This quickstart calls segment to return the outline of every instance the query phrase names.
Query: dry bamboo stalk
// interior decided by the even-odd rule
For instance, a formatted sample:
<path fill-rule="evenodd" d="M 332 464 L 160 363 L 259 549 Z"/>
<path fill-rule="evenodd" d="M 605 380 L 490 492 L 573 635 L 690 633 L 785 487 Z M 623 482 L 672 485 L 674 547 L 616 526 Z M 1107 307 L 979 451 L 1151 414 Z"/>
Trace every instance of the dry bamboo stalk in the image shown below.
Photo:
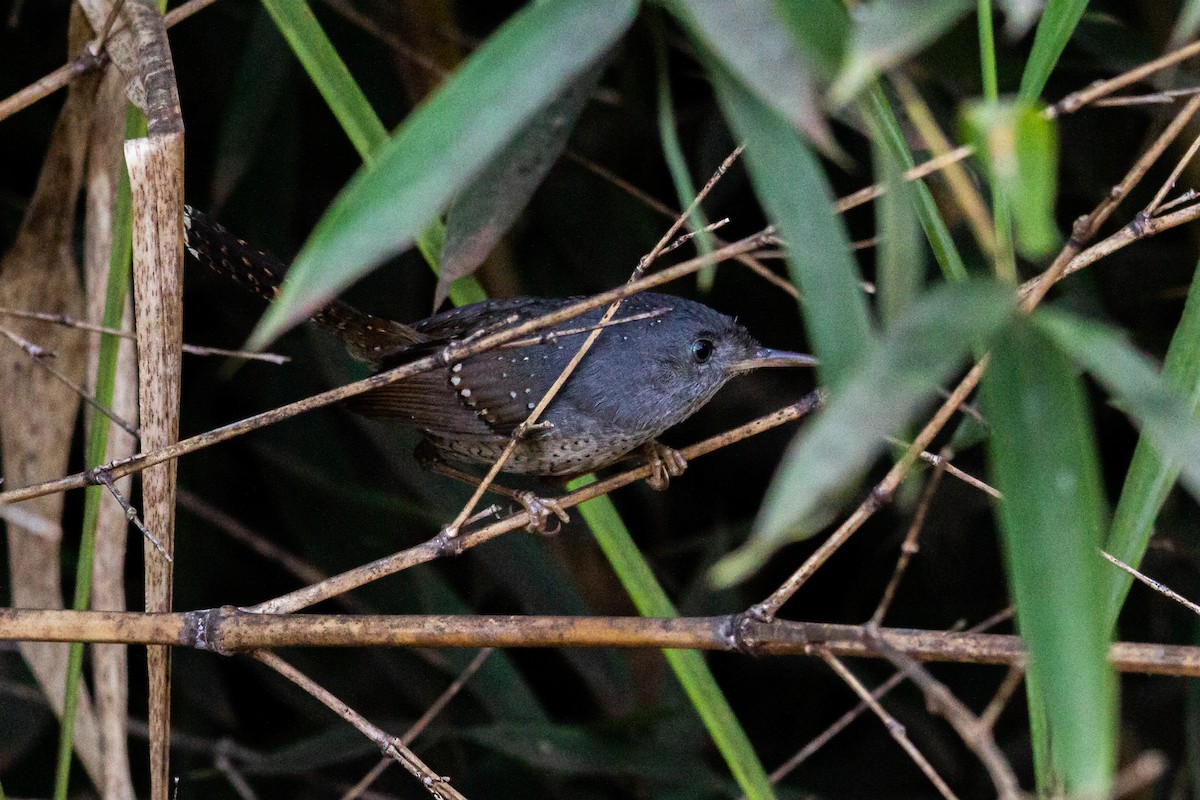
<path fill-rule="evenodd" d="M 121 11 L 136 44 L 136 68 L 146 91 L 147 137 L 125 143 L 125 156 L 131 184 L 133 217 L 133 268 L 138 352 L 139 402 L 143 447 L 157 449 L 173 445 L 177 439 L 182 345 L 182 296 L 183 130 L 173 66 L 163 20 L 151 0 L 126 0 Z M 163 550 L 144 542 L 146 609 L 154 613 L 172 608 L 172 564 L 176 463 L 165 463 L 143 473 L 143 520 Z M 151 790 L 152 800 L 167 800 L 170 794 L 169 765 L 170 715 L 170 650 L 161 646 L 148 648 Z"/>

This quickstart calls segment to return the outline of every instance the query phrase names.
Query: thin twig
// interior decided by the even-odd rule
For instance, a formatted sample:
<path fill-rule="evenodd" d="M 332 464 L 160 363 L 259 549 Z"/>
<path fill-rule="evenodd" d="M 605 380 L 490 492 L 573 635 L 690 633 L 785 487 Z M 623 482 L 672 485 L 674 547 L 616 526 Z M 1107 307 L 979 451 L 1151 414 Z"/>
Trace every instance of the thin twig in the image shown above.
<path fill-rule="evenodd" d="M 415 777 L 427 791 L 436 798 L 465 799 L 463 795 L 450 785 L 449 779 L 439 775 L 432 770 L 398 738 L 389 735 L 307 676 L 270 651 L 260 650 L 250 653 L 252 657 L 292 682 L 347 721 L 382 749 L 387 756 L 397 761 Z"/>
<path fill-rule="evenodd" d="M 1000 492 L 989 484 L 975 477 L 959 468 L 947 460 L 950 457 L 944 454 L 948 451 L 944 450 L 942 455 L 934 454 L 924 450 L 919 454 L 919 458 L 934 467 L 943 467 L 947 473 L 961 481 L 999 500 L 1002 496 Z M 904 448 L 910 447 L 911 444 L 895 437 L 889 436 L 885 439 L 891 443 Z"/>
<path fill-rule="evenodd" d="M 1193 602 L 1161 583 L 1145 575 L 1135 568 L 1105 551 L 1101 549 L 1100 554 L 1108 561 L 1155 591 L 1182 605 L 1195 614 L 1200 615 L 1200 605 Z"/>
<path fill-rule="evenodd" d="M 472 660 L 463 671 L 431 705 L 426 711 L 399 739 L 406 745 L 410 745 L 441 712 L 483 665 L 495 649 L 485 647 Z M 385 756 L 352 787 L 342 796 L 340 800 L 357 800 L 394 760 Z"/>
<path fill-rule="evenodd" d="M 1147 217 L 1156 215 L 1168 193 L 1173 190 L 1179 177 L 1200 147 L 1200 136 L 1197 136 L 1174 167 L 1166 180 L 1162 184 L 1152 200 L 1141 213 Z"/>
<path fill-rule="evenodd" d="M 1165 90 L 1148 94 L 1105 98 L 1092 103 L 1092 107 L 1119 107 L 1160 104 L 1171 104 L 1182 98 L 1192 96 L 1200 92 L 1200 87 L 1183 89 Z"/>
<path fill-rule="evenodd" d="M 1200 52 L 1200 40 L 1189 44 L 1110 79 L 1095 82 L 1086 88 L 1068 95 L 1046 110 L 1045 114 L 1050 119 L 1073 112 L 1101 98 L 1132 84 L 1142 80 L 1154 73 L 1185 60 Z"/>
<path fill-rule="evenodd" d="M 28 341 L 8 329 L 0 328 L 0 334 L 25 352 L 33 363 L 67 387 L 84 402 L 135 438 L 140 436 L 139 429 L 105 406 L 81 386 L 54 367 L 51 363 L 56 354 L 34 343 Z"/>
<path fill-rule="evenodd" d="M 888 713 L 873 695 L 841 661 L 829 651 L 822 648 L 818 651 L 819 655 L 830 667 L 880 719 L 891 736 L 905 751 L 917 766 L 946 800 L 957 800 L 957 797 L 920 751 L 907 736 L 905 726 Z"/>
<path fill-rule="evenodd" d="M 68 315 L 29 311 L 7 308 L 0 308 L 0 315 L 46 322 L 88 332 L 111 335 L 130 340 L 135 339 L 135 333 L 126 330 L 108 327 L 76 319 Z M 272 353 L 253 352 L 237 350 L 230 350 L 205 346 L 191 345 L 184 343 L 183 348 L 184 352 L 195 355 L 231 357 L 248 360 L 257 360 L 281 365 L 290 361 L 290 357 Z"/>
<path fill-rule="evenodd" d="M 881 642 L 881 648 L 887 658 L 922 690 L 928 707 L 945 718 L 955 730 L 963 741 L 977 756 L 988 772 L 1001 800 L 1020 800 L 1022 796 L 1019 783 L 1011 766 L 993 738 L 990 726 L 985 725 L 955 696 L 942 683 L 938 681 L 917 661 Z"/>
<path fill-rule="evenodd" d="M 918 537 L 924 525 L 928 510 L 949 462 L 949 449 L 945 447 L 922 493 L 911 523 L 901 546 L 900 553 L 890 579 L 872 616 L 867 624 L 869 628 L 876 628 L 880 626 L 893 600 L 900 582 L 912 558 L 919 550 Z"/>
<path fill-rule="evenodd" d="M 1012 696 L 1023 681 L 1025 673 L 1024 665 L 1011 665 L 992 699 L 979 718 L 981 724 L 990 729 L 994 729 L 995 723 L 1003 712 Z"/>
<path fill-rule="evenodd" d="M 128 521 L 132 523 L 141 532 L 143 536 L 160 554 L 168 562 L 173 562 L 173 558 L 166 550 L 162 543 L 146 528 L 137 511 L 122 494 L 115 484 L 113 477 L 106 473 L 99 473 L 97 482 L 106 487 L 121 507 Z"/>

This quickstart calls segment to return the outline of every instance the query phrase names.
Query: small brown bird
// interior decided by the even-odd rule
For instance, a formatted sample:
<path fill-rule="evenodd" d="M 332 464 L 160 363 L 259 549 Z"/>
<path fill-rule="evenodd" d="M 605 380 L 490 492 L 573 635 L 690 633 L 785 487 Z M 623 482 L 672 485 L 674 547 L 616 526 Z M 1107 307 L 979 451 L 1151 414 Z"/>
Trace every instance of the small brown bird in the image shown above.
<path fill-rule="evenodd" d="M 578 475 L 608 465 L 642 447 L 656 468 L 650 484 L 660 489 L 686 466 L 679 454 L 655 442 L 661 433 L 698 411 L 729 379 L 761 367 L 814 365 L 812 356 L 763 348 L 737 321 L 700 303 L 673 296 L 646 292 L 627 297 L 611 326 L 606 328 L 543 414 L 537 429 L 521 438 L 503 470 L 554 478 Z M 550 328 L 538 336 L 373 390 L 346 402 L 351 409 L 368 416 L 394 418 L 419 429 L 428 445 L 426 453 L 448 461 L 491 465 L 570 360 L 587 334 L 597 326 L 604 310 L 595 310 Z M 478 331 L 511 325 L 555 311 L 580 299 L 516 297 L 465 305 L 407 325 L 371 316 L 335 299 L 311 318 L 340 336 L 354 354 L 382 371 Z M 281 262 L 243 242 L 200 212 L 186 208 L 185 227 L 188 249 L 194 257 L 270 301 L 276 296 L 285 268 Z"/>

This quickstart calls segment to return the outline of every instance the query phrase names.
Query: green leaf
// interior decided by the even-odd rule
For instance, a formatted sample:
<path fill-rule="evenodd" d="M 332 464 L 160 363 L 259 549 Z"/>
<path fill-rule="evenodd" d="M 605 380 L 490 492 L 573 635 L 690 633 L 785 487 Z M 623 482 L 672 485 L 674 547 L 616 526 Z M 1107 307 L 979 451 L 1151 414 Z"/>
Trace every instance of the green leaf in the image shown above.
<path fill-rule="evenodd" d="M 958 282 L 967 278 L 967 271 L 948 228 L 928 187 L 923 179 L 911 183 L 910 200 L 917 204 L 916 211 L 935 258 L 944 277 L 949 281 Z M 868 102 L 863 103 L 862 109 L 872 133 L 873 141 L 885 149 L 904 171 L 913 167 L 914 162 L 895 114 L 881 86 L 877 85 L 872 89 Z"/>
<path fill-rule="evenodd" d="M 264 5 L 366 165 L 371 166 L 390 140 L 387 131 L 304 0 L 263 0 Z M 414 241 L 425 259 L 435 273 L 439 271 L 438 259 L 444 234 L 440 219 L 434 218 L 414 236 Z M 486 295 L 473 277 L 457 281 L 451 291 L 451 297 L 460 305 L 484 299 Z"/>
<path fill-rule="evenodd" d="M 585 71 L 555 94 L 454 200 L 447 217 L 446 234 L 441 253 L 441 271 L 434 300 L 434 310 L 446 299 L 450 283 L 474 272 L 524 209 L 530 198 L 561 153 L 580 114 L 597 85 L 606 59 Z"/>
<path fill-rule="evenodd" d="M 779 14 L 772 0 L 741 0 L 733 4 L 726 0 L 672 0 L 668 5 L 688 32 L 703 44 L 704 48 L 761 101 L 771 107 L 805 134 L 827 154 L 840 157 L 836 143 L 828 126 L 810 65 L 788 26 Z"/>
<path fill-rule="evenodd" d="M 775 796 L 765 771 L 746 735 L 700 652 L 690 650 L 664 650 L 663 654 L 712 737 L 739 786 L 749 800 L 761 800 Z M 666 618 L 677 616 L 677 611 L 656 579 L 648 563 L 637 547 L 609 497 L 598 497 L 579 506 L 580 513 L 591 529 L 596 540 L 641 615 L 648 617 Z M 571 482 L 569 488 L 574 489 L 595 481 L 593 475 Z"/>
<path fill-rule="evenodd" d="M 1042 258 L 1057 248 L 1060 238 L 1054 219 L 1057 170 L 1057 136 L 1054 123 L 1043 116 L 1037 106 L 1025 102 L 973 103 L 964 112 L 965 139 L 974 145 L 993 186 L 999 188 L 1016 221 L 1017 244 L 1023 255 L 1031 259 Z"/>
<path fill-rule="evenodd" d="M 304 0 L 262 0 L 265 7 L 362 158 L 369 163 L 374 155 L 388 140 L 388 133 Z"/>
<path fill-rule="evenodd" d="M 730 76 L 718 63 L 707 65 L 725 115 L 746 146 L 745 159 L 758 198 L 788 244 L 787 261 L 792 279 L 801 293 L 804 319 L 809 342 L 820 361 L 818 369 L 821 384 L 834 387 L 869 343 L 871 327 L 859 273 L 843 223 L 833 210 L 833 195 L 816 157 L 791 125 Z"/>
<path fill-rule="evenodd" d="M 1177 480 L 1180 469 L 1178 462 L 1162 456 L 1147 434 L 1139 439 L 1128 469 L 1108 536 L 1105 549 L 1115 557 L 1135 567 L 1140 564 L 1152 535 L 1154 524 L 1168 493 Z M 1167 351 L 1162 371 L 1162 380 L 1186 396 L 1185 403 L 1194 420 L 1200 407 L 1200 265 L 1193 278 L 1182 315 Z M 1109 574 L 1108 614 L 1110 623 L 1114 625 L 1133 578 L 1121 570 L 1112 570 Z"/>
<path fill-rule="evenodd" d="M 806 0 L 800 3 L 793 0 L 774 0 L 775 9 L 800 43 L 805 55 L 823 81 L 831 80 L 840 68 L 850 35 L 850 21 L 845 4 L 839 0 Z"/>
<path fill-rule="evenodd" d="M 939 37 L 969 12 L 975 6 L 971 0 L 878 0 L 856 7 L 852 20 L 853 26 L 849 51 L 844 64 L 830 91 L 831 101 L 835 106 L 842 106 L 850 101 L 882 72 L 914 55 Z"/>
<path fill-rule="evenodd" d="M 971 282 L 939 286 L 920 298 L 874 342 L 842 384 L 834 388 L 827 407 L 793 439 L 770 486 L 749 542 L 714 566 L 712 581 L 721 587 L 739 581 L 761 566 L 774 551 L 790 542 L 811 536 L 827 524 L 856 484 L 858 478 L 888 446 L 885 437 L 905 427 L 974 348 L 994 334 L 1013 314 L 1017 305 L 1012 291 L 996 284 Z"/>
<path fill-rule="evenodd" d="M 1003 496 L 998 505 L 998 515 L 1019 630 L 1028 648 L 1032 711 L 1044 712 L 1054 786 L 1040 785 L 1042 793 L 1063 789 L 1071 796 L 1104 797 L 1109 793 L 1116 755 L 1116 681 L 1107 657 L 1109 640 L 1103 600 L 1102 562 L 1097 553 L 1101 543 L 1103 495 L 1094 434 L 1082 381 L 1061 351 L 1040 330 L 1021 321 L 996 341 L 980 393 L 993 433 L 989 441 L 990 475 Z"/>
<path fill-rule="evenodd" d="M 1107 390 L 1117 405 L 1139 423 L 1144 437 L 1164 456 L 1179 463 L 1184 485 L 1194 497 L 1200 498 L 1200 425 L 1195 418 L 1191 397 L 1173 386 L 1161 375 L 1152 361 L 1129 343 L 1119 331 L 1060 311 L 1045 308 L 1035 316 L 1036 324 Z"/>
<path fill-rule="evenodd" d="M 555 0 L 525 7 L 498 29 L 464 64 L 409 117 L 379 154 L 375 164 L 360 170 L 329 208 L 295 261 L 288 282 L 251 337 L 252 345 L 260 347 L 319 308 L 325 301 L 383 260 L 405 249 L 446 208 L 453 196 L 470 182 L 560 90 L 593 65 L 633 22 L 637 7 L 635 0 Z"/>
<path fill-rule="evenodd" d="M 885 328 L 898 318 L 913 302 L 921 291 L 924 282 L 926 265 L 922 231 L 917 216 L 918 201 L 915 186 L 904 180 L 905 162 L 886 141 L 886 133 L 877 129 L 876 118 L 872 116 L 867 119 L 872 126 L 872 159 L 875 183 L 886 187 L 886 193 L 875 201 L 874 207 L 878 240 L 876 247 L 876 295 L 881 320 Z"/>
<path fill-rule="evenodd" d="M 1033 47 L 1023 72 L 1018 95 L 1019 99 L 1026 102 L 1034 102 L 1039 98 L 1048 79 L 1087 6 L 1087 0 L 1047 0 L 1046 5 L 1036 31 Z"/>

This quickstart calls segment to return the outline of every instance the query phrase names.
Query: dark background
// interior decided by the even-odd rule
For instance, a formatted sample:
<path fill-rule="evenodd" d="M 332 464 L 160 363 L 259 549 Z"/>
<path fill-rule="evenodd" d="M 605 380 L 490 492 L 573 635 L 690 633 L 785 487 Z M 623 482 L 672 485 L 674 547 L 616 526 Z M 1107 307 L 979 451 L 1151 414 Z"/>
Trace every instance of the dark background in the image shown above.
<path fill-rule="evenodd" d="M 505 693 L 500 654 L 417 743 L 417 751 L 470 797 L 706 796 L 698 776 L 727 774 L 698 720 L 657 653 L 517 651 L 506 657 L 554 726 L 521 719 L 522 700 Z M 170 33 L 187 131 L 187 198 L 241 236 L 288 260 L 361 162 L 258 3 L 224 0 Z M 186 458 L 180 464 L 180 487 L 331 574 L 425 540 L 460 508 L 466 491 L 415 467 L 412 432 L 330 407 Z M 379 756 L 370 744 L 281 679 L 246 660 L 180 651 L 175 656 L 174 717 L 179 798 L 237 796 L 213 766 L 216 742 L 229 741 L 255 752 L 237 761 L 260 797 L 330 797 L 360 777 Z M 753 580 L 733 591 L 713 592 L 703 581 L 706 567 L 745 538 L 766 486 L 795 424 L 700 459 L 662 495 L 636 485 L 612 498 L 683 614 L 736 613 L 769 593 L 813 548 L 807 542 L 784 550 Z M 352 593 L 352 610 L 386 613 L 633 613 L 584 525 L 576 520 L 554 539 L 512 533 L 465 556 L 390 578 Z M 492 295 L 596 292 L 620 283 L 670 223 L 626 193 L 566 158 L 560 160 L 480 275 Z M 1007 605 L 990 505 L 984 495 L 947 477 L 932 504 L 918 554 L 887 620 L 890 625 L 936 629 L 976 623 Z M 643 18 L 622 45 L 572 136 L 569 148 L 673 207 L 678 206 L 656 132 L 652 26 Z M 307 326 L 285 336 L 274 349 L 294 359 L 283 367 L 190 357 L 185 362 L 181 433 L 190 435 L 363 375 L 328 334 Z M 850 691 L 817 660 L 716 655 L 709 659 L 768 770 L 787 758 L 855 703 Z M 1108 318 L 1161 358 L 1196 262 L 1195 228 L 1185 228 L 1124 250 L 1061 285 L 1058 299 Z M 398 734 L 425 709 L 473 654 L 395 650 L 305 650 L 283 655 L 379 724 Z M 796 619 L 861 623 L 869 617 L 889 576 L 924 477 L 917 477 L 798 594 L 783 614 Z M 175 603 L 181 609 L 256 603 L 300 585 L 296 579 L 185 508 L 179 513 Z M 1088 110 L 1061 120 L 1059 223 L 1064 231 L 1118 180 L 1160 120 L 1153 109 Z M 933 797 L 935 792 L 875 719 L 859 720 L 785 782 L 787 795 Z M 1044 94 L 1049 101 L 1160 53 L 1178 10 L 1174 2 L 1094 3 Z M 1123 750 L 1161 749 L 1171 766 L 1149 797 L 1193 797 L 1196 715 L 1183 679 L 1128 677 L 1123 680 Z M 15 650 L 0 651 L 0 770 L 10 796 L 47 793 L 58 729 L 45 706 L 20 689 L 33 685 Z M 395 126 L 436 78 L 320 3 L 314 9 L 385 124 Z M 357 3 L 379 28 L 449 66 L 520 4 L 453 2 L 448 23 L 431 22 L 434 1 Z M 64 62 L 66 1 L 1 3 L 0 94 L 10 94 Z M 686 280 L 668 288 L 737 315 L 764 344 L 805 348 L 796 302 L 736 264 L 725 264 L 707 296 Z M 701 185 L 734 144 L 680 35 L 669 31 L 675 110 L 693 179 Z M 7 247 L 25 208 L 61 94 L 0 123 L 0 246 Z M 970 18 L 906 68 L 952 136 L 958 104 L 980 93 L 974 21 Z M 238 348 L 263 309 L 256 299 L 187 263 L 185 342 Z M 681 446 L 793 401 L 812 388 L 810 375 L 756 374 L 732 385 L 665 440 Z M 912 689 L 901 688 L 888 706 L 961 797 L 993 796 L 983 770 Z M 434 279 L 418 255 L 407 253 L 349 289 L 345 298 L 373 313 L 408 322 L 430 313 Z M 1199 595 L 1196 508 L 1177 493 L 1169 499 L 1144 569 L 1186 595 Z M 1123 639 L 1191 642 L 1194 624 L 1184 611 L 1135 586 L 1120 625 Z M 753 232 L 765 222 L 742 172 L 735 167 L 705 203 L 709 219 L 731 217 L 723 238 Z M 1095 419 L 1113 500 L 1136 438 L 1124 416 L 1096 402 Z M 869 146 L 848 118 L 835 127 L 853 166 L 828 170 L 839 195 L 872 183 Z M 982 709 L 1005 672 L 998 668 L 941 666 L 934 669 L 973 709 Z M 1030 786 L 1026 712 L 1019 694 L 1000 721 L 997 739 Z M 942 183 L 930 181 L 967 260 L 983 264 Z M 1030 37 L 1000 52 L 1001 91 L 1014 91 Z M 403 798 L 424 793 L 394 767 L 373 788 Z M 665 764 L 665 780 L 621 764 L 626 749 Z M 141 652 L 133 650 L 133 717 L 145 718 Z M 1111 224 L 1125 223 L 1164 176 L 1156 170 Z M 847 215 L 853 238 L 870 238 L 874 219 L 869 205 Z M 136 547 L 129 564 L 131 608 L 140 604 L 140 558 Z M 870 686 L 890 674 L 881 663 L 853 665 Z M 960 453 L 956 465 L 983 477 L 982 451 Z M 81 497 L 69 499 L 67 530 L 77 529 Z M 134 741 L 135 776 L 145 775 L 144 742 Z M 549 755 L 535 747 L 540 735 L 561 745 Z M 73 575 L 74 541 L 67 540 L 64 571 Z M 873 254 L 866 248 L 859 259 L 869 280 Z"/>

